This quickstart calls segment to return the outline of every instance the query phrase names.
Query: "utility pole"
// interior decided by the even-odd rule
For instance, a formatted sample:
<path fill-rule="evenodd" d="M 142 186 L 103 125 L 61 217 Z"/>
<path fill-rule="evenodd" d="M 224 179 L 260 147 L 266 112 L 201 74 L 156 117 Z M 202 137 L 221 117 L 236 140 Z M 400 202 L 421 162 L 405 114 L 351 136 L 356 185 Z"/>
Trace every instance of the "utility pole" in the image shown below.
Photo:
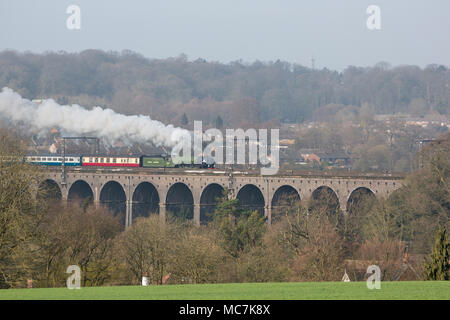
<path fill-rule="evenodd" d="M 65 139 L 63 136 L 62 151 L 62 172 L 61 183 L 64 187 L 66 185 L 66 181 L 65 166 Z"/>
<path fill-rule="evenodd" d="M 233 188 L 234 186 L 233 169 L 233 166 L 231 163 L 230 168 L 230 172 L 228 178 L 228 188 L 229 192 L 228 196 L 230 200 L 230 195 L 231 197 L 233 193 L 234 194 Z"/>
<path fill-rule="evenodd" d="M 63 137 L 62 140 L 62 162 L 61 169 L 62 167 L 61 185 L 66 185 L 66 179 L 65 160 L 65 156 L 66 140 L 95 140 L 96 143 L 95 152 L 98 156 L 99 152 L 99 138 L 95 137 Z"/>
<path fill-rule="evenodd" d="M 419 168 L 423 168 L 423 160 L 422 149 L 425 144 L 435 141 L 434 139 L 426 139 L 420 138 L 419 143 Z"/>

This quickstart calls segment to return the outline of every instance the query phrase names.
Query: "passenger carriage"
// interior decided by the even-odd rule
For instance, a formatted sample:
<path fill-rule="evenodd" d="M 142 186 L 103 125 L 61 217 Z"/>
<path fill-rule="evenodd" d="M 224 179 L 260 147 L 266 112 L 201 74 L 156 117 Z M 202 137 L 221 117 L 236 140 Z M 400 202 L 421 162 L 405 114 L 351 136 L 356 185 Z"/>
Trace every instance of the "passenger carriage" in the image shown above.
<path fill-rule="evenodd" d="M 25 162 L 33 164 L 43 165 L 56 166 L 61 166 L 62 164 L 62 157 L 59 155 L 50 154 L 48 155 L 31 155 L 25 156 Z M 81 166 L 81 160 L 80 162 L 81 156 L 79 155 L 66 155 L 65 158 L 65 166 Z"/>
<path fill-rule="evenodd" d="M 81 165 L 84 166 L 88 166 L 111 167 L 140 167 L 140 158 L 135 156 L 116 156 L 106 155 L 102 156 L 98 155 L 86 155 L 82 156 Z"/>

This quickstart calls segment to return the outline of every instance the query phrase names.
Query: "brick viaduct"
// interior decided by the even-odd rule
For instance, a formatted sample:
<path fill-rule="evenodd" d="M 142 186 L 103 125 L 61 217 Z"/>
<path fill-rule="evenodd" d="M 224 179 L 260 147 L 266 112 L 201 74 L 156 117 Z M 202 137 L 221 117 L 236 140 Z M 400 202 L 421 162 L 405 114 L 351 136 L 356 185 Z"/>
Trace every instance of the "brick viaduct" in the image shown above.
<path fill-rule="evenodd" d="M 313 196 L 317 190 L 326 189 L 332 191 L 339 202 L 340 208 L 346 213 L 348 203 L 357 190 L 363 190 L 378 197 L 385 198 L 402 185 L 403 177 L 388 175 L 329 175 L 317 173 L 287 174 L 282 174 L 274 176 L 264 176 L 235 172 L 207 170 L 200 171 L 192 170 L 177 171 L 149 170 L 81 170 L 66 168 L 66 183 L 62 184 L 63 179 L 60 169 L 48 169 L 43 173 L 44 185 L 58 187 L 59 197 L 63 200 L 91 197 L 96 204 L 115 205 L 124 216 L 123 223 L 127 226 L 131 224 L 135 216 L 148 215 L 149 211 L 158 212 L 161 217 L 165 217 L 167 211 L 172 211 L 177 206 L 190 205 L 192 217 L 198 226 L 205 219 L 204 210 L 212 206 L 216 197 L 221 195 L 223 189 L 231 190 L 231 197 L 238 198 L 241 203 L 250 207 L 257 208 L 266 216 L 270 225 L 272 217 L 272 210 L 282 194 L 293 195 L 302 200 L 306 200 Z"/>

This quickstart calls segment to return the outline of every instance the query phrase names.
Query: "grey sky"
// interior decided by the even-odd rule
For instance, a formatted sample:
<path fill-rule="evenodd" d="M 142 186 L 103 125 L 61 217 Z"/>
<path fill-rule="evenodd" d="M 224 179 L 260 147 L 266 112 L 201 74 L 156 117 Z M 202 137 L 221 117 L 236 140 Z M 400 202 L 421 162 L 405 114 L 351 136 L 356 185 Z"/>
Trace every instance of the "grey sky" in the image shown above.
<path fill-rule="evenodd" d="M 310 66 L 313 55 L 316 62 L 316 67 L 341 70 L 349 65 L 368 66 L 380 61 L 386 61 L 394 65 L 411 64 L 422 66 L 432 63 L 450 65 L 450 0 L 308 0 L 150 0 L 146 1 L 130 0 L 38 0 L 0 0 L 0 50 L 7 49 L 37 52 L 65 50 L 70 52 L 93 48 L 118 51 L 129 49 L 151 58 L 166 58 L 185 53 L 191 61 L 199 57 L 209 60 L 227 62 L 241 59 L 248 62 L 256 60 L 266 61 L 278 59 Z M 67 14 L 66 9 L 71 3 L 81 7 L 81 30 L 68 30 L 66 26 Z M 371 3 L 381 8 L 381 30 L 368 30 L 366 26 L 367 14 L 366 9 Z"/>

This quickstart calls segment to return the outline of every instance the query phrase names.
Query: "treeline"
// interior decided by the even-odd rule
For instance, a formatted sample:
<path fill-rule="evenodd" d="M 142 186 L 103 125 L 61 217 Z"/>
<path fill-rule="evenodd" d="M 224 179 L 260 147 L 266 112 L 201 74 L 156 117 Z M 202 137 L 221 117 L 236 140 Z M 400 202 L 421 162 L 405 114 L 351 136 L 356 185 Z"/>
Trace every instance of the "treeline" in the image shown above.
<path fill-rule="evenodd" d="M 295 144 L 294 149 L 298 150 L 310 148 L 335 153 L 343 152 L 351 158 L 351 170 L 362 172 L 410 172 L 414 170 L 414 159 L 416 154 L 421 146 L 421 141 L 426 137 L 436 138 L 447 131 L 447 127 L 436 125 L 430 125 L 424 128 L 419 126 L 406 126 L 399 121 L 379 122 L 374 121 L 370 116 L 358 115 L 358 125 L 350 126 L 344 123 L 323 122 L 312 128 L 301 128 L 295 134 Z M 314 169 L 325 170 L 327 163 L 320 165 L 314 165 Z M 281 165 L 287 166 L 291 165 L 285 163 Z"/>
<path fill-rule="evenodd" d="M 0 156 L 0 288 L 25 287 L 28 279 L 32 279 L 35 287 L 65 286 L 67 277 L 66 270 L 69 265 L 78 265 L 82 273 L 81 286 L 138 284 L 143 274 L 148 274 L 153 284 L 284 281 L 340 281 L 345 269 L 353 280 L 363 280 L 367 266 L 373 264 L 380 265 L 383 280 L 430 278 L 436 268 L 432 265 L 425 266 L 423 258 L 431 252 L 436 231 L 441 227 L 450 228 L 450 196 L 449 175 L 450 133 L 440 139 L 425 147 L 417 156 L 417 170 L 408 176 L 403 186 L 385 200 L 362 196 L 354 198 L 345 215 L 340 209 L 338 200 L 325 190 L 316 198 L 300 202 L 287 196 L 280 205 L 273 209 L 271 227 L 267 226 L 266 219 L 257 212 L 242 210 L 236 200 L 229 200 L 226 193 L 218 199 L 212 222 L 198 228 L 189 220 L 176 219 L 169 214 L 166 222 L 153 213 L 147 218 L 137 218 L 130 227 L 124 230 L 118 219 L 104 208 L 94 206 L 88 201 L 70 205 L 52 203 L 44 190 L 39 189 L 39 173 L 36 168 L 20 162 L 5 161 Z M 439 279 L 449 279 L 448 253 L 450 246 L 444 236 L 440 236 L 442 250 L 434 248 L 432 261 L 445 262 Z M 18 141 L 3 132 L 0 137 L 0 155 L 17 153 Z M 405 272 L 405 265 L 410 266 L 409 273 Z"/>
<path fill-rule="evenodd" d="M 273 121 L 301 122 L 307 120 L 319 120 L 337 115 L 339 119 L 357 114 L 364 104 L 375 114 L 407 113 L 419 116 L 432 113 L 448 115 L 450 98 L 448 87 L 450 72 L 447 67 L 440 65 L 430 65 L 423 69 L 416 66 L 405 66 L 391 67 L 385 62 L 366 68 L 350 66 L 341 72 L 325 69 L 313 69 L 282 61 L 245 63 L 238 61 L 226 64 L 202 60 L 188 61 L 184 55 L 175 58 L 161 59 L 148 59 L 132 51 L 114 52 L 105 52 L 97 50 L 87 50 L 80 53 L 67 53 L 63 52 L 38 54 L 9 51 L 0 52 L 0 87 L 7 86 L 19 92 L 22 96 L 35 99 L 53 97 L 60 103 L 76 103 L 88 106 L 97 105 L 108 107 L 126 114 L 145 114 L 159 120 L 180 125 L 187 120 L 202 120 L 207 125 L 215 126 L 219 116 L 224 126 L 239 127 Z"/>

